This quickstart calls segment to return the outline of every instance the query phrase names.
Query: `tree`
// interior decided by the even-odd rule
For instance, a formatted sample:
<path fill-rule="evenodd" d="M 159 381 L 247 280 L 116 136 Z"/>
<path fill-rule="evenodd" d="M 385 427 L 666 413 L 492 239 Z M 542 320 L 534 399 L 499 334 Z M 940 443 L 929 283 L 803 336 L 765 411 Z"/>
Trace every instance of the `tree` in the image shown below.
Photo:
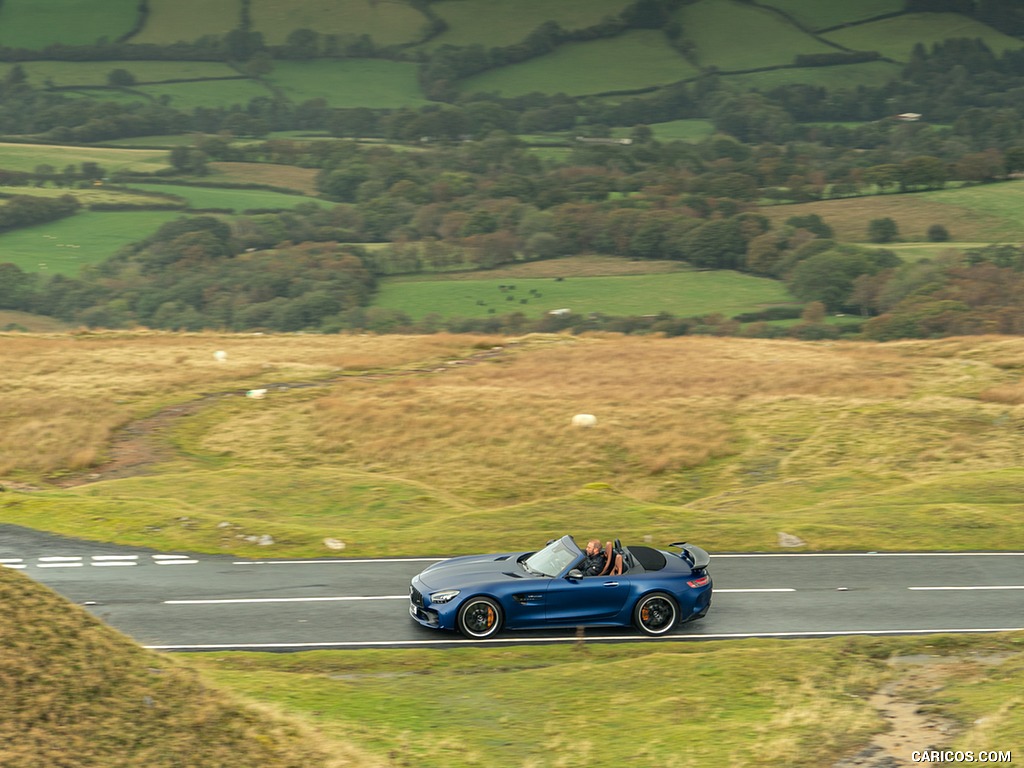
<path fill-rule="evenodd" d="M 928 227 L 927 236 L 928 242 L 947 242 L 951 239 L 950 234 L 946 227 L 941 224 L 933 224 Z"/>
<path fill-rule="evenodd" d="M 173 168 L 179 172 L 200 175 L 204 175 L 208 172 L 207 165 L 207 157 L 205 153 L 199 150 L 183 146 L 176 146 L 169 152 L 169 160 Z"/>
<path fill-rule="evenodd" d="M 881 254 L 864 249 L 847 246 L 840 246 L 810 257 L 798 263 L 793 269 L 788 281 L 791 292 L 798 298 L 807 302 L 819 301 L 830 311 L 839 311 L 853 304 L 853 294 L 857 278 L 866 274 L 873 274 L 892 264 L 888 252 Z"/>
<path fill-rule="evenodd" d="M 736 222 L 728 219 L 710 221 L 701 225 L 686 236 L 683 246 L 683 258 L 696 267 L 723 269 L 732 269 L 741 264 L 746 250 L 746 242 Z"/>
<path fill-rule="evenodd" d="M 878 243 L 887 243 L 892 242 L 897 239 L 899 233 L 897 224 L 892 218 L 884 217 L 885 218 L 874 219 L 870 221 L 867 229 L 868 238 L 871 242 Z"/>
<path fill-rule="evenodd" d="M 107 84 L 114 87 L 128 87 L 136 84 L 136 79 L 132 73 L 122 68 L 118 68 L 111 71 L 107 76 Z"/>

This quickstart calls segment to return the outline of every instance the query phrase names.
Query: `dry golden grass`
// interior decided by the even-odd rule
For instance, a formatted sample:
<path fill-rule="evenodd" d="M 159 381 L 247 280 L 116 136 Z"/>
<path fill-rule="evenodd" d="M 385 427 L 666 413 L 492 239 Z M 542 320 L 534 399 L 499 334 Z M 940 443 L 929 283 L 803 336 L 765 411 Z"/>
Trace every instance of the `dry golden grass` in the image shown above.
<path fill-rule="evenodd" d="M 203 393 L 244 390 L 265 383 L 324 378 L 350 370 L 385 369 L 397 366 L 434 365 L 448 357 L 461 355 L 475 343 L 487 346 L 486 338 L 439 336 L 427 339 L 399 338 L 384 342 L 370 337 L 306 336 L 135 333 L 0 334 L 0 370 L 4 371 L 4 407 L 0 412 L 0 477 L 15 474 L 36 475 L 86 467 L 102 458 L 113 430 L 129 421 L 163 405 L 191 400 Z M 221 363 L 213 355 L 223 350 L 228 357 Z"/>
<path fill-rule="evenodd" d="M 320 738 L 268 708 L 253 708 L 201 681 L 198 675 L 173 658 L 146 651 L 48 589 L 15 572 L 0 568 L 0 602 L 5 608 L 0 627 L 0 758 L 3 768 L 36 768 L 40 766 L 73 766 L 77 768 L 202 766 L 206 767 L 257 766 L 268 768 L 301 768 L 375 764 L 345 744 L 326 745 Z"/>
<path fill-rule="evenodd" d="M 316 402 L 311 426 L 317 431 L 319 451 L 368 467 L 400 469 L 403 475 L 484 500 L 518 501 L 568 491 L 587 482 L 606 482 L 625 492 L 637 491 L 653 477 L 679 472 L 740 451 L 745 436 L 736 416 L 744 403 L 782 397 L 855 397 L 866 400 L 901 397 L 912 385 L 896 363 L 865 349 L 838 354 L 822 347 L 711 339 L 595 338 L 560 341 L 493 363 L 452 371 L 441 376 L 344 386 Z M 599 423 L 593 428 L 570 428 L 571 418 L 578 413 L 596 414 Z"/>
<path fill-rule="evenodd" d="M 309 195 L 318 195 L 315 179 L 317 173 L 316 169 L 307 169 L 294 166 L 260 163 L 214 162 L 209 164 L 212 180 L 249 184 L 263 184 L 290 189 Z"/>
<path fill-rule="evenodd" d="M 868 223 L 873 219 L 892 218 L 897 224 L 902 241 L 925 241 L 928 228 L 934 224 L 943 224 L 957 241 L 988 242 L 1004 239 L 1015 240 L 1016 228 L 1001 216 L 986 213 L 976 207 L 959 206 L 949 202 L 941 203 L 926 195 L 903 194 L 874 196 L 820 201 L 800 204 L 762 207 L 757 210 L 778 226 L 793 216 L 817 214 L 831 227 L 837 240 L 857 242 L 868 241 Z"/>
<path fill-rule="evenodd" d="M 103 458 L 111 431 L 142 414 L 212 393 L 235 395 L 209 398 L 165 434 L 179 454 L 150 477 L 99 483 L 72 495 L 42 494 L 4 506 L 6 520 L 143 544 L 220 551 L 247 546 L 223 535 L 217 524 L 228 519 L 246 533 L 274 533 L 278 552 L 314 553 L 325 535 L 344 539 L 357 554 L 392 552 L 396 533 L 421 554 L 478 551 L 507 535 L 512 517 L 524 535 L 550 536 L 577 521 L 626 537 L 687 535 L 717 549 L 772 548 L 780 530 L 802 537 L 811 548 L 980 547 L 1018 546 L 1020 499 L 1008 490 L 1022 482 L 1024 410 L 1013 398 L 1024 356 L 1024 339 L 999 337 L 892 343 L 813 343 L 704 337 L 530 336 L 515 340 L 452 336 L 241 336 L 138 333 L 91 336 L 0 336 L 0 362 L 10 371 L 8 389 L 17 404 L 0 415 L 1 481 L 34 482 Z M 599 421 L 590 429 L 569 425 L 576 413 L 593 413 Z M 241 398 L 248 388 L 272 386 L 265 401 Z M 188 530 L 166 522 L 182 515 L 195 521 Z M 227 350 L 227 363 L 213 360 L 215 349 Z"/>

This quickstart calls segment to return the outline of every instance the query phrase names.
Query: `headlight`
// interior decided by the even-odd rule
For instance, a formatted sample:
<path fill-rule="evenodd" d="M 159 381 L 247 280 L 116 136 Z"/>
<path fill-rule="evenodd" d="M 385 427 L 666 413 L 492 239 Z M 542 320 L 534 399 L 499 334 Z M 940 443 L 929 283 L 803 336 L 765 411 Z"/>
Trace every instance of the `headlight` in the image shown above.
<path fill-rule="evenodd" d="M 436 592 L 430 594 L 430 602 L 436 604 L 443 604 L 449 602 L 457 596 L 461 592 L 458 590 L 444 590 Z"/>

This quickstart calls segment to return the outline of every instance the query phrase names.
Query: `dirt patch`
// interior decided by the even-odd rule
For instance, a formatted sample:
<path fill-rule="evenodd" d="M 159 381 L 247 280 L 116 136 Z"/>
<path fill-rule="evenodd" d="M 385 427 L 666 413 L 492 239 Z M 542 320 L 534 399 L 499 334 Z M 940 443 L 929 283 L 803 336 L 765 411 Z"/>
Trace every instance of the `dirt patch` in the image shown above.
<path fill-rule="evenodd" d="M 947 680 L 966 664 L 999 664 L 1012 654 L 991 654 L 954 657 L 922 655 L 895 657 L 889 661 L 890 665 L 900 670 L 900 676 L 896 681 L 889 683 L 869 698 L 869 703 L 876 708 L 888 726 L 887 730 L 873 737 L 869 745 L 856 754 L 833 764 L 833 768 L 901 768 L 905 766 L 934 766 L 931 762 L 914 762 L 911 758 L 915 751 L 938 750 L 948 747 L 957 730 L 957 724 L 928 711 L 921 696 L 941 691 Z"/>

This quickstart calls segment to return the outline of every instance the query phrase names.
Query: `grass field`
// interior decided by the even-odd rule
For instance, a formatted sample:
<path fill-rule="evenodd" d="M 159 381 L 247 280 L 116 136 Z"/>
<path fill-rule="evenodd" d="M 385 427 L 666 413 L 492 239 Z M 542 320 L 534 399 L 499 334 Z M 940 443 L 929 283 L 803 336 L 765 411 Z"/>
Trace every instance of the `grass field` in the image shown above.
<path fill-rule="evenodd" d="M 105 86 L 110 72 L 116 69 L 123 69 L 134 75 L 138 83 L 179 79 L 190 79 L 224 77 L 237 77 L 238 73 L 227 65 L 219 62 L 163 61 L 124 61 L 112 60 L 95 62 L 34 61 L 21 64 L 31 84 L 40 87 L 49 81 L 54 86 Z M 0 76 L 14 65 L 4 63 L 0 68 Z"/>
<path fill-rule="evenodd" d="M 311 29 L 323 35 L 337 35 L 343 39 L 353 39 L 366 34 L 378 45 L 390 45 L 414 42 L 424 35 L 427 19 L 404 0 L 391 0 L 387 2 L 360 0 L 308 0 L 298 3 L 293 0 L 251 0 L 250 9 L 253 31 L 262 33 L 267 44 L 281 45 L 293 31 L 304 28 Z"/>
<path fill-rule="evenodd" d="M 877 51 L 883 55 L 899 61 L 908 61 L 915 42 L 921 42 L 927 47 L 950 38 L 967 38 L 983 40 L 997 56 L 1005 50 L 1024 48 L 1024 41 L 1005 35 L 981 23 L 961 15 L 946 13 L 919 13 L 905 15 L 881 21 L 852 26 L 827 33 L 826 38 L 841 45 L 857 50 Z"/>
<path fill-rule="evenodd" d="M 276 62 L 273 72 L 266 78 L 271 84 L 288 93 L 290 99 L 297 103 L 307 100 L 322 98 L 332 107 L 398 108 L 403 106 L 416 107 L 429 103 L 420 90 L 417 79 L 415 63 L 391 61 L 379 59 L 351 59 L 342 61 Z"/>
<path fill-rule="evenodd" d="M 504 46 L 520 42 L 546 21 L 553 20 L 566 30 L 585 28 L 599 23 L 604 17 L 617 15 L 629 4 L 628 0 L 560 0 L 556 4 L 546 0 L 517 0 L 513 3 L 506 0 L 443 0 L 432 4 L 433 9 L 448 25 L 448 29 L 426 44 L 431 48 L 446 44 L 459 46 L 479 44 L 485 47 Z M 487 24 L 479 23 L 486 18 Z"/>
<path fill-rule="evenodd" d="M 686 37 L 694 42 L 696 56 L 701 66 L 713 66 L 725 71 L 791 64 L 797 54 L 828 53 L 836 50 L 804 33 L 771 11 L 733 0 L 702 0 L 695 4 L 682 7 L 676 14 Z"/>
<path fill-rule="evenodd" d="M 234 336 L 121 333 L 68 338 L 0 334 L 0 356 L 11 406 L 0 417 L 1 521 L 90 538 L 171 550 L 283 556 L 323 554 L 325 536 L 347 542 L 346 556 L 482 552 L 507 537 L 510 518 L 524 540 L 548 540 L 586 519 L 588 531 L 634 540 L 685 535 L 715 551 L 773 550 L 780 530 L 801 537 L 812 550 L 1011 549 L 1023 547 L 1019 430 L 1024 340 L 996 338 L 874 344 L 818 344 L 740 339 L 535 336 L 515 342 L 487 337 Z M 218 392 L 194 415 L 163 426 L 158 439 L 171 452 L 148 474 L 92 482 L 79 488 L 18 492 L 11 486 L 103 462 L 106 444 L 116 427 L 163 406 Z M 598 415 L 596 429 L 572 430 L 569 419 L 580 411 Z M 264 402 L 243 398 L 245 389 L 270 386 L 272 392 Z M 319 380 L 323 386 L 277 390 L 274 383 Z M 243 537 L 268 534 L 276 541 L 260 548 Z M 475 349 L 489 351 L 477 364 L 462 363 Z M 226 365 L 212 359 L 215 349 L 228 351 Z M 408 369 L 444 372 L 396 375 Z"/>
<path fill-rule="evenodd" d="M 1024 339 L 991 337 L 871 344 L 696 338 L 399 336 L 234 335 L 124 333 L 0 334 L 7 406 L 0 414 L 0 521 L 157 549 L 275 557 L 324 554 L 323 537 L 342 538 L 348 556 L 493 552 L 497 542 L 543 540 L 586 523 L 586 531 L 662 541 L 681 533 L 714 551 L 774 550 L 779 530 L 801 537 L 811 550 L 1014 550 L 1023 548 L 1020 441 Z M 930 749 L 940 738 L 959 749 L 1024 750 L 1024 716 L 1018 703 L 1024 678 L 1024 637 L 1014 635 L 552 646 L 542 647 L 175 656 L 164 660 L 95 635 L 80 609 L 50 601 L 22 575 L 0 571 L 0 589 L 9 617 L 0 627 L 0 667 L 16 684 L 0 706 L 0 730 L 31 720 L 39 738 L 52 732 L 47 706 L 78 713 L 74 737 L 82 750 L 109 749 L 110 718 L 98 723 L 91 715 L 129 713 L 133 734 L 152 725 L 136 702 L 157 684 L 164 704 L 184 686 L 172 748 L 186 743 L 191 761 L 200 759 L 190 736 L 199 725 L 208 733 L 217 690 L 231 690 L 309 734 L 314 745 L 355 765 L 554 766 L 553 754 L 605 767 L 638 760 L 648 764 L 818 767 L 869 747 L 875 734 L 923 734 Z M 146 474 L 118 477 L 98 465 L 114 429 L 166 406 L 191 403 L 190 415 L 163 421 L 151 437 L 166 453 Z M 43 478 L 70 468 L 101 474 L 78 488 L 53 488 Z M 596 681 L 613 692 L 607 708 L 580 706 Z M 600 419 L 592 430 L 572 430 L 568 419 L 586 409 Z M 15 768 L 33 765 L 12 760 L 18 735 L 0 739 L 0 757 Z M 897 700 L 921 717 L 892 716 L 883 705 Z M 239 536 L 272 534 L 275 545 L 257 548 Z M 925 716 L 948 720 L 949 732 L 923 729 Z M 253 385 L 271 388 L 265 401 L 242 396 Z M 622 737 L 622 708 L 632 712 L 630 738 Z M 187 667 L 200 675 L 186 684 L 178 670 Z M 229 733 L 251 733 L 244 717 Z M 271 737 L 265 713 L 258 733 Z"/>
<path fill-rule="evenodd" d="M 890 732 L 889 743 L 921 734 L 932 746 L 949 738 L 925 726 L 929 716 L 954 724 L 956 748 L 1019 750 L 1024 746 L 1024 720 L 1019 713 L 1019 687 L 1024 681 L 1022 638 L 1006 634 L 985 638 L 835 638 L 821 641 L 598 645 L 520 649 L 463 648 L 440 651 L 362 651 L 346 653 L 191 655 L 183 660 L 207 678 L 261 702 L 270 702 L 328 737 L 410 765 L 483 766 L 495 763 L 522 766 L 567 766 L 582 762 L 603 768 L 630 763 L 644 765 L 820 768 L 873 744 L 872 737 Z M 580 706 L 593 694 L 596 679 L 609 693 L 609 707 Z M 916 717 L 880 712 L 892 702 L 925 708 Z M 916 743 L 876 755 L 909 756 Z M 622 733 L 622 706 L 630 709 L 629 736 Z"/>
<path fill-rule="evenodd" d="M 789 14 L 804 26 L 817 30 L 856 22 L 884 14 L 901 12 L 905 3 L 901 0 L 847 0 L 841 3 L 822 2 L 818 0 L 763 0 L 762 4 L 776 8 Z"/>
<path fill-rule="evenodd" d="M 141 240 L 151 234 L 163 224 L 183 214 L 173 211 L 137 211 L 97 212 L 85 211 L 65 219 L 0 234 L 0 261 L 13 263 L 24 271 L 75 276 L 84 265 L 100 262 L 115 254 L 121 247 Z"/>
<path fill-rule="evenodd" d="M 109 172 L 124 171 L 137 171 L 152 172 L 169 166 L 168 152 L 164 150 L 140 149 L 124 149 L 93 147 L 0 143 L 0 168 L 19 171 L 33 172 L 39 165 L 50 165 L 59 172 L 69 165 L 79 165 L 84 162 L 95 162 Z"/>
<path fill-rule="evenodd" d="M 815 202 L 806 204 L 762 207 L 758 210 L 775 222 L 780 223 L 793 216 L 817 213 L 833 228 L 837 239 L 851 241 L 867 240 L 867 226 L 872 219 L 888 217 L 897 222 L 901 240 L 925 241 L 928 226 L 938 223 L 944 225 L 954 240 L 968 242 L 1019 242 L 1024 239 L 1024 226 L 1019 217 L 1020 206 L 1024 203 L 1024 181 L 1018 181 L 909 194 L 896 194 Z"/>
<path fill-rule="evenodd" d="M 151 100 L 158 100 L 163 97 L 167 97 L 171 106 L 178 110 L 190 111 L 198 107 L 214 108 L 236 105 L 244 106 L 255 98 L 261 97 L 270 98 L 272 94 L 266 87 L 256 80 L 238 78 L 230 80 L 204 81 L 181 83 L 168 83 L 132 86 L 131 91 Z"/>
<path fill-rule="evenodd" d="M 35 0 L 4 0 L 0 13 L 0 45 L 18 48 L 37 49 L 55 43 L 70 45 L 92 45 L 102 38 L 112 41 L 130 31 L 136 20 L 138 12 L 136 0 L 105 0 L 101 4 L 88 0 L 48 0 L 42 3 Z"/>
<path fill-rule="evenodd" d="M 239 213 L 245 210 L 256 209 L 290 209 L 302 203 L 313 203 L 323 206 L 330 204 L 316 198 L 303 195 L 291 195 L 279 192 L 255 189 L 235 189 L 166 184 L 133 184 L 129 188 L 174 195 L 183 198 L 191 209 L 224 209 Z"/>
<path fill-rule="evenodd" d="M 658 141 L 667 142 L 671 141 L 698 142 L 705 140 L 714 134 L 715 130 L 713 123 L 707 120 L 697 119 L 684 119 L 660 123 L 654 123 L 649 126 Z M 627 137 L 631 132 L 633 128 L 617 128 L 612 130 L 613 137 L 622 138 Z"/>
<path fill-rule="evenodd" d="M 496 91 L 504 96 L 511 97 L 536 91 L 577 95 L 619 90 L 637 89 L 679 81 L 697 74 L 696 70 L 672 48 L 659 31 L 640 30 L 626 33 L 615 38 L 563 45 L 550 54 L 521 63 L 488 71 L 462 81 L 459 88 L 465 93 Z"/>
<path fill-rule="evenodd" d="M 417 319 L 434 312 L 444 317 L 483 317 L 520 311 L 534 318 L 554 309 L 568 308 L 578 315 L 599 312 L 611 315 L 641 315 L 668 312 L 681 316 L 703 315 L 716 312 L 730 315 L 792 300 L 780 282 L 732 272 L 677 272 L 672 274 L 574 278 L 558 281 L 551 279 L 517 279 L 512 290 L 502 290 L 510 278 L 487 278 L 476 280 L 407 280 L 396 278 L 383 280 L 373 306 L 402 310 Z"/>
<path fill-rule="evenodd" d="M 38 197 L 55 198 L 67 195 L 74 197 L 84 206 L 88 206 L 96 204 L 127 203 L 139 205 L 165 201 L 147 193 L 135 193 L 103 186 L 90 186 L 82 188 L 74 187 L 70 188 L 49 186 L 42 187 L 6 186 L 0 185 L 0 194 L 7 195 L 24 195 Z"/>
<path fill-rule="evenodd" d="M 251 183 L 265 184 L 295 190 L 309 196 L 315 196 L 317 192 L 315 180 L 318 170 L 267 163 L 223 162 L 212 162 L 207 165 L 209 173 L 205 180 L 210 182 Z"/>
<path fill-rule="evenodd" d="M 241 2 L 223 2 L 211 3 L 206 0 L 148 0 L 149 13 L 144 28 L 129 39 L 132 44 L 172 44 L 178 42 L 193 42 L 207 35 L 222 35 L 239 26 L 241 19 Z"/>

